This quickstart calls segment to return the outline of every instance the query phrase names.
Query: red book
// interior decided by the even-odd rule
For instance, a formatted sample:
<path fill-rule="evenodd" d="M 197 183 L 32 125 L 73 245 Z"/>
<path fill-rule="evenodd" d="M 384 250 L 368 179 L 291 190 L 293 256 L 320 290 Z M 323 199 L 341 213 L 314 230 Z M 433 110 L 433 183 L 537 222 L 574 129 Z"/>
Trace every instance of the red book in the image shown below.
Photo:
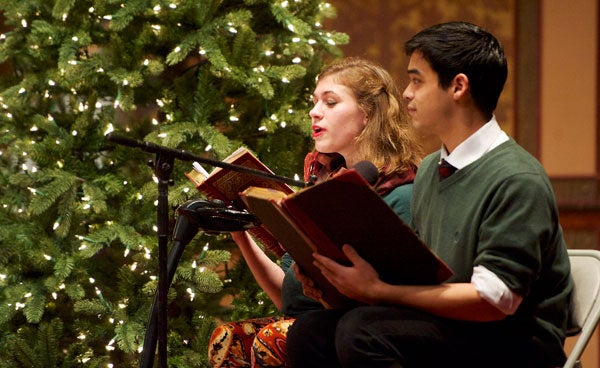
<path fill-rule="evenodd" d="M 343 295 L 325 279 L 314 265 L 312 253 L 316 251 L 343 264 L 350 264 L 340 248 L 345 244 L 351 244 L 360 255 L 374 267 L 383 281 L 393 284 L 437 284 L 445 281 L 453 274 L 452 270 L 420 240 L 412 230 L 355 170 L 351 169 L 319 184 L 288 194 L 271 189 L 251 187 L 242 193 L 242 197 L 251 213 L 258 217 L 285 249 L 301 267 L 306 274 L 312 278 L 323 293 L 322 303 L 331 309 L 357 304 Z"/>
<path fill-rule="evenodd" d="M 248 173 L 242 173 L 225 168 L 217 167 L 207 176 L 198 164 L 194 163 L 195 169 L 185 174 L 194 184 L 196 188 L 208 198 L 221 200 L 227 205 L 231 205 L 241 209 L 245 208 L 245 203 L 239 198 L 239 193 L 252 186 L 272 188 L 287 194 L 291 194 L 295 191 L 286 184 L 273 180 L 256 176 Z M 265 172 L 272 173 L 270 169 L 246 148 L 241 147 L 223 160 L 223 162 L 238 165 Z M 280 257 L 284 252 L 278 242 L 263 225 L 247 230 L 268 249 Z"/>

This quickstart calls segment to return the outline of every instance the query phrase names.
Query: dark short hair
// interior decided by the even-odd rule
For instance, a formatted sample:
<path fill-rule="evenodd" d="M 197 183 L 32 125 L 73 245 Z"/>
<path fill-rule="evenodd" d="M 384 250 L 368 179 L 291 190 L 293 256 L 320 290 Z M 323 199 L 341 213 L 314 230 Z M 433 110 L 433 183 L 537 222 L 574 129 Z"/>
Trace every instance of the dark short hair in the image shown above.
<path fill-rule="evenodd" d="M 409 56 L 418 51 L 437 74 L 441 88 L 447 88 L 455 76 L 460 73 L 464 73 L 468 77 L 473 98 L 478 107 L 486 114 L 491 116 L 497 105 L 498 99 L 503 88 L 507 77 L 507 63 L 502 45 L 493 35 L 476 25 L 465 22 L 450 22 L 432 26 L 419 32 L 405 43 L 405 52 Z"/>

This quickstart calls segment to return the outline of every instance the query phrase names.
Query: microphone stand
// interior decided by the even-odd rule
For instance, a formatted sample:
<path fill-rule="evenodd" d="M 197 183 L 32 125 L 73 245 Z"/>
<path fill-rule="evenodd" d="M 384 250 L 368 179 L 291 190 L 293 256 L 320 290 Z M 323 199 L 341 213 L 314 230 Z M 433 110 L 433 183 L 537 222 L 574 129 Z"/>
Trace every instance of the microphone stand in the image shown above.
<path fill-rule="evenodd" d="M 159 251 L 158 260 L 158 302 L 157 307 L 158 311 L 157 315 L 158 341 L 158 360 L 160 368 L 167 368 L 167 297 L 168 293 L 167 260 L 168 228 L 168 222 L 169 218 L 168 209 L 168 187 L 171 183 L 170 176 L 173 170 L 174 162 L 174 157 L 168 153 L 164 154 L 157 152 L 156 157 L 156 161 L 153 166 L 154 172 L 158 179 L 158 204 L 157 208 L 158 246 Z M 150 161 L 149 165 L 153 165 Z"/>
<path fill-rule="evenodd" d="M 156 323 L 158 350 L 158 362 L 160 368 L 167 368 L 167 298 L 170 281 L 169 272 L 174 272 L 174 268 L 169 270 L 167 249 L 169 216 L 168 209 L 168 186 L 173 184 L 171 177 L 175 159 L 186 161 L 193 161 L 244 173 L 294 186 L 303 187 L 308 186 L 305 182 L 292 179 L 266 172 L 199 156 L 186 151 L 169 148 L 145 141 L 141 141 L 110 133 L 106 135 L 106 139 L 118 144 L 141 149 L 146 152 L 156 153 L 156 161 L 147 163 L 153 170 L 158 180 L 157 231 L 159 252 L 158 259 L 158 287 L 156 305 L 153 303 L 148 324 L 149 331 L 153 332 Z M 151 368 L 153 364 L 155 341 L 145 341 L 140 368 Z M 152 317 L 156 314 L 156 321 Z"/>
<path fill-rule="evenodd" d="M 260 224 L 257 218 L 247 212 L 235 210 L 230 207 L 224 208 L 219 203 L 200 200 L 189 200 L 178 207 L 176 211 L 178 214 L 172 236 L 172 242 L 167 261 L 167 288 L 171 285 L 178 264 L 186 246 L 196 235 L 201 228 L 206 232 L 210 231 L 211 233 L 220 232 L 243 231 Z M 154 360 L 157 342 L 157 333 L 158 295 L 155 295 L 148 320 L 140 366 L 142 368 L 151 367 Z"/>
<path fill-rule="evenodd" d="M 182 255 L 186 245 L 193 239 L 198 232 L 199 228 L 191 224 L 187 217 L 180 215 L 177 219 L 175 227 L 173 231 L 173 242 L 168 257 L 166 269 L 167 269 L 167 283 L 166 288 L 169 288 L 174 277 L 177 266 Z M 147 322 L 147 326 L 140 363 L 140 368 L 152 367 L 154 360 L 157 343 L 157 334 L 159 330 L 158 321 L 158 317 L 166 308 L 162 301 L 162 296 L 157 293 L 152 304 Z M 164 334 L 162 323 L 160 332 Z M 165 339 L 162 346 L 167 344 Z M 160 318 L 166 319 L 163 314 Z M 161 341 L 165 338 L 161 336 Z M 167 354 L 163 351 L 162 354 Z"/>

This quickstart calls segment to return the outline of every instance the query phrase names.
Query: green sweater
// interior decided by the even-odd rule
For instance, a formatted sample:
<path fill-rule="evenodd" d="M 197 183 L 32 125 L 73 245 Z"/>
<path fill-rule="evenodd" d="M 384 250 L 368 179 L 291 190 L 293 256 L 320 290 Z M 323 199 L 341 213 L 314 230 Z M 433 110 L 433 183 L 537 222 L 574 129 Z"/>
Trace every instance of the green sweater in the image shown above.
<path fill-rule="evenodd" d="M 424 159 L 417 174 L 411 207 L 413 227 L 422 240 L 456 272 L 449 282 L 469 282 L 475 265 L 481 265 L 494 273 L 513 291 L 523 296 L 523 300 L 515 314 L 504 319 L 501 324 L 538 342 L 540 347 L 550 353 L 561 352 L 568 320 L 569 296 L 573 286 L 570 276 L 570 264 L 558 217 L 558 212 L 550 182 L 544 170 L 538 161 L 511 139 L 439 183 L 437 171 L 440 152 L 433 153 Z"/>
<path fill-rule="evenodd" d="M 292 266 L 293 260 L 290 255 L 286 253 L 281 260 L 281 266 L 285 273 L 282 289 L 282 305 L 281 312 L 288 316 L 295 316 L 305 311 L 317 309 L 323 309 L 321 303 L 303 295 L 302 286 L 295 276 Z M 410 223 L 410 203 L 413 183 L 398 186 L 386 195 L 382 197 L 387 204 L 407 223 Z"/>

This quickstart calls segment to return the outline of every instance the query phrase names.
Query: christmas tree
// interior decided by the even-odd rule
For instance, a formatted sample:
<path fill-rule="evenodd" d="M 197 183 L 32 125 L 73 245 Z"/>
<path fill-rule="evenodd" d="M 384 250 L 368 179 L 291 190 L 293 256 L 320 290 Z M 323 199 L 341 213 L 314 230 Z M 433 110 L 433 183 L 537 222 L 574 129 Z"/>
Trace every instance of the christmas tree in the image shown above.
<path fill-rule="evenodd" d="M 157 289 L 157 179 L 147 161 L 153 158 L 148 152 L 110 143 L 105 135 L 113 131 L 131 138 L 220 160 L 241 145 L 248 147 L 278 175 L 293 176 L 300 172 L 304 154 L 310 149 L 308 105 L 316 74 L 327 59 L 340 55 L 339 45 L 347 42 L 347 35 L 323 29 L 321 21 L 336 14 L 330 4 L 317 0 L 18 0 L 0 0 L 4 31 L 0 36 L 0 248 L 0 366 L 9 367 L 134 367 L 139 361 L 149 311 Z M 211 235 L 200 232 L 184 251 L 169 292 L 168 346 L 170 367 L 206 367 L 206 343 L 217 320 L 273 315 L 277 311 L 256 285 L 242 262 L 229 259 L 234 246 L 227 234 Z M 175 162 L 168 194 L 171 223 L 178 205 L 199 195 L 184 174 L 192 168 L 188 162 Z M 228 294 L 234 299 L 232 304 L 222 302 Z"/>

